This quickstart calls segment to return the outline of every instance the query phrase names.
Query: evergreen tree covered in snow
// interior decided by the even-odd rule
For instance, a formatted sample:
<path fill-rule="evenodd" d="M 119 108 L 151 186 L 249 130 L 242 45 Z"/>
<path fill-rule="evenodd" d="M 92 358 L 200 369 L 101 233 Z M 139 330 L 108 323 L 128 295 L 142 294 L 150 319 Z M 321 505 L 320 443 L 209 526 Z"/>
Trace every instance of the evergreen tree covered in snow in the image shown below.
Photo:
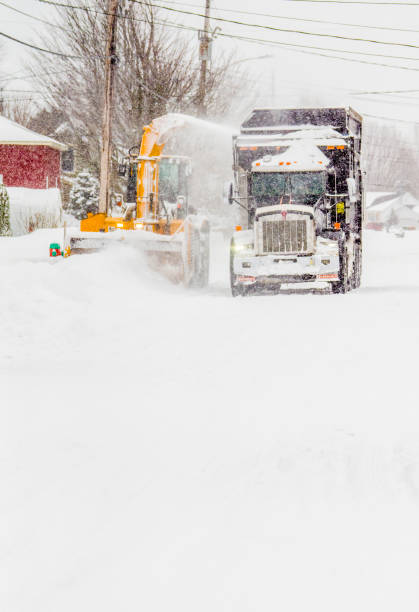
<path fill-rule="evenodd" d="M 97 179 L 91 175 L 91 173 L 86 170 L 78 174 L 71 190 L 68 212 L 78 219 L 82 219 L 87 217 L 87 213 L 91 213 L 96 214 L 98 211 L 99 189 L 99 183 Z"/>
<path fill-rule="evenodd" d="M 0 236 L 11 236 L 10 219 L 10 201 L 9 196 L 5 187 L 3 184 L 0 184 Z"/>

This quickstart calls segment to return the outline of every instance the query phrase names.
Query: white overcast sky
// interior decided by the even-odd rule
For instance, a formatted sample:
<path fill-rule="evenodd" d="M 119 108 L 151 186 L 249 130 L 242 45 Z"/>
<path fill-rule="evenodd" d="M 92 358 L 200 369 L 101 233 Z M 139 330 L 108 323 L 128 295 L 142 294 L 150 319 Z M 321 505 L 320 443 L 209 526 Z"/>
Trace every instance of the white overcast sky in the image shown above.
<path fill-rule="evenodd" d="M 350 104 L 362 111 L 405 120 L 419 120 L 419 6 L 406 6 L 401 3 L 394 6 L 272 0 L 247 1 L 243 0 L 213 0 L 212 15 L 258 25 L 359 38 L 417 46 L 418 48 L 380 44 L 276 31 L 248 26 L 212 21 L 212 28 L 219 26 L 222 33 L 262 39 L 273 43 L 259 44 L 222 38 L 217 38 L 213 45 L 220 51 L 235 49 L 237 60 L 269 55 L 269 58 L 243 62 L 240 68 L 245 69 L 250 91 L 259 91 L 258 105 L 297 106 L 303 98 L 305 104 Z M 0 4 L 0 31 L 25 41 L 36 43 L 41 30 L 48 27 L 33 19 L 19 14 Z M 28 54 L 24 47 L 2 38 L 3 59 L 0 70 L 3 76 L 23 76 L 22 62 Z M 360 52 L 360 55 L 345 55 L 349 58 L 417 69 L 410 71 L 321 57 L 279 46 L 274 43 L 288 43 L 326 48 L 325 54 L 345 56 L 343 50 Z M 5 0 L 5 4 L 46 20 L 54 18 L 55 9 L 36 0 Z M 178 14 L 162 10 L 161 14 L 169 20 L 195 27 L 202 27 L 201 17 Z M 196 12 L 204 12 L 204 0 L 166 2 L 168 7 Z M 354 96 L 354 92 L 365 91 L 409 90 L 417 89 L 418 93 Z M 20 80 L 0 82 L 7 89 L 31 89 L 31 82 Z M 354 25 L 349 26 L 315 23 L 303 19 L 315 19 Z M 361 53 L 380 54 L 412 59 L 395 59 L 362 55 Z M 377 28 L 376 26 L 415 30 L 417 32 L 391 31 Z M 191 44 L 197 45 L 197 35 L 191 35 Z M 245 14 L 241 11 L 270 15 Z M 284 19 L 287 17 L 297 18 L 302 21 Z"/>

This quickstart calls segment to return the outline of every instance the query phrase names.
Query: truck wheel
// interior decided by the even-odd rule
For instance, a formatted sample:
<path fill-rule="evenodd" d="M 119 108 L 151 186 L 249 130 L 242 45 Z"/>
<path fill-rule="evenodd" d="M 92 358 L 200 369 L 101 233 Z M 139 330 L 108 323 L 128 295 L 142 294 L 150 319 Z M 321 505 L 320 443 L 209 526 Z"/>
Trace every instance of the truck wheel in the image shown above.
<path fill-rule="evenodd" d="M 339 273 L 339 281 L 332 284 L 332 293 L 348 293 L 351 289 L 351 282 L 349 278 L 349 269 L 348 271 L 349 258 L 345 238 L 339 240 L 339 262 L 340 266 Z"/>
<path fill-rule="evenodd" d="M 355 289 L 359 287 L 361 278 L 362 266 L 362 259 L 361 254 L 362 252 L 360 243 L 356 242 L 354 245 L 353 268 L 352 273 L 350 280 L 350 289 Z"/>
<path fill-rule="evenodd" d="M 361 284 L 362 266 L 362 248 L 360 243 L 355 243 L 354 270 L 354 279 L 353 288 L 359 288 Z"/>

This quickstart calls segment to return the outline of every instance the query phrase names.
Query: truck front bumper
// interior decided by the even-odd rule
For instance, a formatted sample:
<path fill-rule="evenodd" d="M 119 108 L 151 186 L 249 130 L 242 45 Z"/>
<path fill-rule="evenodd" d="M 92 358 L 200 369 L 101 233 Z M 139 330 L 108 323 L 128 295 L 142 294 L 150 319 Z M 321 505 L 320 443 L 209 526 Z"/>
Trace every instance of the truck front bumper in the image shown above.
<path fill-rule="evenodd" d="M 318 289 L 326 289 L 331 283 L 339 281 L 339 258 L 334 254 L 317 253 L 312 255 L 298 256 L 291 256 L 269 255 L 257 256 L 249 254 L 234 255 L 232 271 L 234 273 L 233 282 L 239 286 L 251 286 L 265 288 L 276 288 L 297 290 Z"/>

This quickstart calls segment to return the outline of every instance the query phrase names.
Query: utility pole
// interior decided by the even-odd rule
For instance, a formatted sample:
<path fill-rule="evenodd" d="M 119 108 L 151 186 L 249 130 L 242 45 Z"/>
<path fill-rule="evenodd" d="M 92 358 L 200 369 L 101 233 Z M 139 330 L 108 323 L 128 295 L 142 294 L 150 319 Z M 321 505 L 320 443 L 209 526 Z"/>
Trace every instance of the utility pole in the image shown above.
<path fill-rule="evenodd" d="M 108 213 L 109 207 L 110 175 L 111 147 L 112 125 L 112 108 L 114 89 L 114 75 L 117 58 L 115 54 L 116 48 L 115 40 L 116 36 L 116 31 L 117 13 L 119 0 L 108 0 L 107 12 L 108 16 L 107 23 L 107 33 L 105 63 L 105 76 L 104 101 L 102 127 L 102 142 L 100 166 L 99 213 Z"/>
<path fill-rule="evenodd" d="M 210 33 L 210 0 L 206 0 L 204 30 L 199 32 L 200 44 L 200 57 L 201 61 L 198 97 L 198 111 L 200 116 L 206 116 L 207 111 L 205 102 L 206 92 L 207 67 L 210 57 L 209 58 L 211 40 Z"/>

